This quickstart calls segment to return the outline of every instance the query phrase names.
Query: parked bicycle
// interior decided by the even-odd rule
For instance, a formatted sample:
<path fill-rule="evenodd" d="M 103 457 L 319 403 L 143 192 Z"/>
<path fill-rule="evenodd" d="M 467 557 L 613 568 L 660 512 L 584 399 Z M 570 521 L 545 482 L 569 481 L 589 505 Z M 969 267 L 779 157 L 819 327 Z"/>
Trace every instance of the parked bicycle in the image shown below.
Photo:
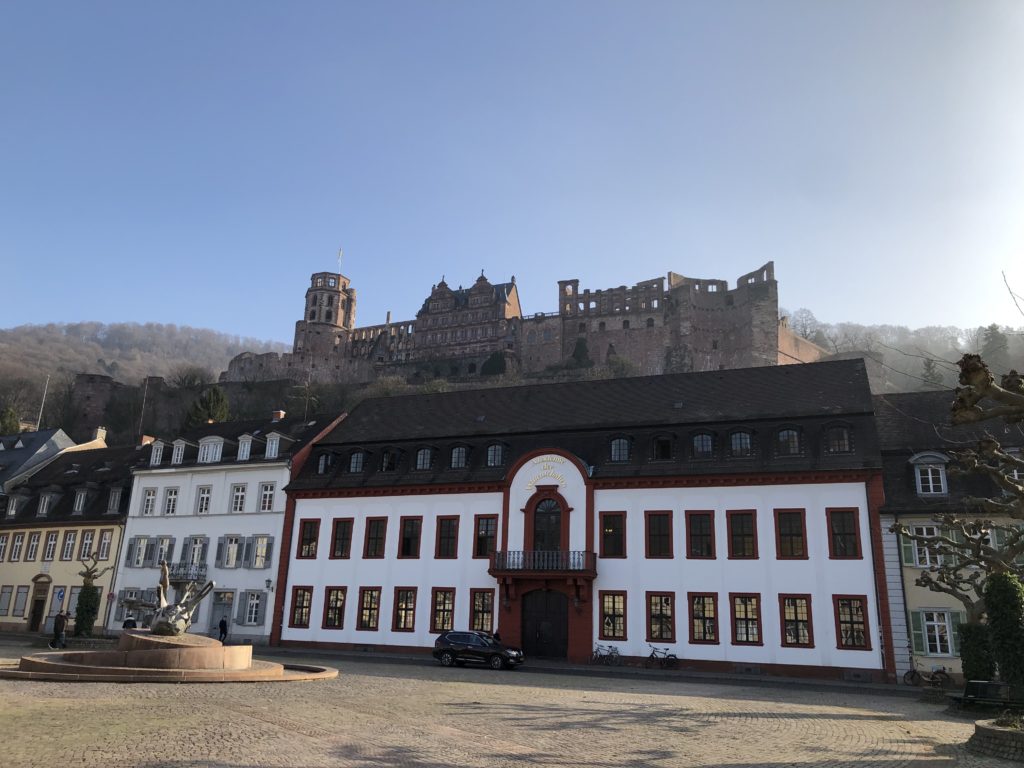
<path fill-rule="evenodd" d="M 618 648 L 616 646 L 596 644 L 590 659 L 590 663 L 595 664 L 602 664 L 612 666 L 620 666 L 623 662 Z"/>
<path fill-rule="evenodd" d="M 663 669 L 675 669 L 678 664 L 678 658 L 674 653 L 670 653 L 670 648 L 658 648 L 649 644 L 651 651 L 644 665 L 649 668 L 657 666 Z"/>
<path fill-rule="evenodd" d="M 953 687 L 954 681 L 952 677 L 943 666 L 936 666 L 930 671 L 919 669 L 917 661 L 911 656 L 912 668 L 903 675 L 904 684 L 918 686 L 926 686 L 945 689 Z"/>

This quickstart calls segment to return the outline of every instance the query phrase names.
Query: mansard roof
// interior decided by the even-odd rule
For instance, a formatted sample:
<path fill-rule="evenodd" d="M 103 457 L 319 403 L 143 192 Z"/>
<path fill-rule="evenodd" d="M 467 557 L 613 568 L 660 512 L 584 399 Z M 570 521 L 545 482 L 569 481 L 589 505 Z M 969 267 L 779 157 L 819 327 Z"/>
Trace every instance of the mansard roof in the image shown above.
<path fill-rule="evenodd" d="M 74 441 L 60 429 L 47 429 L 31 432 L 23 432 L 19 434 L 0 435 L 0 487 L 23 471 L 53 455 L 60 450 L 75 445 Z"/>
<path fill-rule="evenodd" d="M 509 301 L 515 286 L 515 281 L 494 284 L 490 283 L 484 278 L 482 283 L 479 277 L 476 283 L 468 288 L 451 289 L 445 281 L 435 285 L 430 297 L 426 299 L 417 315 L 428 313 L 431 300 L 442 298 L 454 300 L 454 304 L 447 312 L 468 308 L 471 294 L 478 295 L 483 292 L 483 287 L 493 291 L 493 298 L 491 303 L 503 304 Z"/>
<path fill-rule="evenodd" d="M 440 482 L 500 481 L 517 457 L 541 448 L 561 448 L 574 453 L 592 468 L 592 477 L 609 477 L 859 468 L 877 466 L 879 461 L 871 414 L 872 404 L 863 360 L 848 360 L 822 363 L 486 389 L 371 399 L 363 402 L 315 447 L 344 458 L 333 462 L 334 472 L 317 475 L 316 461 L 310 462 L 293 488 Z M 850 454 L 824 456 L 822 430 L 831 424 L 846 424 L 857 434 Z M 775 458 L 773 440 L 777 429 L 796 425 L 804 440 L 801 456 Z M 723 448 L 731 431 L 742 428 L 752 432 L 756 456 L 743 460 L 727 458 Z M 689 444 L 696 431 L 709 431 L 716 437 L 715 459 L 693 461 Z M 610 462 L 608 446 L 612 436 L 627 436 L 634 444 L 631 462 Z M 437 473 L 414 470 L 414 453 L 421 445 L 438 449 Z M 472 457 L 466 470 L 445 470 L 446 452 L 455 445 L 466 445 Z M 398 471 L 374 473 L 375 457 L 386 448 L 401 451 Z M 344 471 L 348 455 L 356 449 L 368 451 L 370 471 L 355 476 Z M 672 461 L 654 460 L 649 456 L 651 442 L 660 435 L 673 441 Z M 506 446 L 508 458 L 500 468 L 483 465 L 487 445 L 497 442 Z"/>

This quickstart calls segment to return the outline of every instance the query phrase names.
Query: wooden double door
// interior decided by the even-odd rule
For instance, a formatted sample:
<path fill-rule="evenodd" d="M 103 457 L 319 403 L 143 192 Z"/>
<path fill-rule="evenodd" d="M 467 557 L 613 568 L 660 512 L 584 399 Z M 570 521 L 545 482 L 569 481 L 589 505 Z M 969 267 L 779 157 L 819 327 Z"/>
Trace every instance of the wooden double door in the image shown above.
<path fill-rule="evenodd" d="M 566 658 L 568 647 L 568 596 L 559 591 L 539 589 L 525 594 L 522 600 L 522 628 L 523 650 L 527 657 L 551 658 L 560 659 Z"/>

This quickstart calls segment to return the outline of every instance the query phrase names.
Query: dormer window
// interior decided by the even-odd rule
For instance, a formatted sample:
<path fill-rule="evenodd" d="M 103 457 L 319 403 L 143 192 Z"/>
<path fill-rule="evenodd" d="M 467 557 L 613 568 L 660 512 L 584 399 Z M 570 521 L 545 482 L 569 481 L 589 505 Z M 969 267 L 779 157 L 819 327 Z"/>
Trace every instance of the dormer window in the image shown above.
<path fill-rule="evenodd" d="M 742 430 L 734 432 L 730 435 L 730 456 L 734 458 L 744 458 L 753 456 L 753 444 L 751 432 Z"/>
<path fill-rule="evenodd" d="M 185 443 L 182 441 L 174 441 L 171 459 L 171 465 L 178 465 L 182 464 L 184 455 Z"/>
<path fill-rule="evenodd" d="M 925 452 L 914 455 L 909 462 L 914 466 L 916 487 L 918 495 L 922 497 L 938 497 L 947 495 L 946 466 L 948 459 L 945 455 L 937 452 Z"/>
<path fill-rule="evenodd" d="M 150 461 L 150 466 L 158 466 L 162 463 L 163 445 L 161 442 L 154 442 L 152 446 L 152 451 Z"/>
<path fill-rule="evenodd" d="M 381 455 L 380 466 L 380 472 L 394 472 L 397 468 L 397 462 L 398 456 L 396 451 L 392 449 L 385 449 Z"/>
<path fill-rule="evenodd" d="M 488 446 L 487 450 L 486 465 L 489 467 L 498 467 L 504 465 L 504 446 L 500 444 L 496 443 Z"/>
<path fill-rule="evenodd" d="M 266 459 L 274 459 L 278 457 L 280 438 L 275 435 L 267 437 L 265 456 Z"/>
<path fill-rule="evenodd" d="M 109 494 L 107 512 L 110 513 L 115 513 L 119 510 L 122 488 L 111 488 Z"/>
<path fill-rule="evenodd" d="M 76 493 L 73 506 L 73 513 L 80 514 L 84 509 L 87 496 L 87 491 L 84 489 L 78 489 Z"/>
<path fill-rule="evenodd" d="M 672 440 L 668 437 L 660 436 L 654 438 L 652 445 L 652 460 L 657 461 L 669 461 L 672 457 Z"/>
<path fill-rule="evenodd" d="M 422 448 L 417 451 L 415 465 L 417 470 L 428 470 L 431 468 L 433 460 L 433 451 L 429 448 Z"/>
<path fill-rule="evenodd" d="M 451 449 L 450 464 L 451 469 L 465 469 L 467 462 L 467 448 L 464 446 L 456 446 Z"/>
<path fill-rule="evenodd" d="M 852 447 L 851 434 L 848 427 L 841 425 L 826 428 L 825 439 L 825 449 L 827 454 L 840 454 L 852 452 Z"/>
<path fill-rule="evenodd" d="M 627 438 L 616 438 L 611 441 L 611 462 L 625 462 L 630 460 L 630 442 Z"/>
<path fill-rule="evenodd" d="M 38 517 L 43 517 L 47 516 L 48 511 L 50 504 L 50 495 L 41 495 L 38 503 L 37 514 Z"/>
<path fill-rule="evenodd" d="M 12 517 L 16 515 L 17 509 L 17 499 L 13 496 L 8 498 L 7 507 L 7 517 Z"/>
<path fill-rule="evenodd" d="M 244 437 L 239 440 L 237 459 L 240 461 L 245 461 L 249 460 L 250 456 L 252 440 L 250 437 Z"/>
<path fill-rule="evenodd" d="M 712 435 L 708 433 L 700 433 L 693 436 L 692 441 L 692 457 L 695 459 L 709 459 L 713 457 L 713 447 L 714 443 Z"/>
<path fill-rule="evenodd" d="M 199 447 L 198 460 L 199 463 L 215 463 L 221 460 L 222 455 L 223 441 L 218 439 L 201 442 Z"/>
<path fill-rule="evenodd" d="M 318 458 L 317 473 L 322 475 L 327 473 L 327 472 L 333 464 L 333 455 L 329 453 L 321 453 Z"/>
<path fill-rule="evenodd" d="M 777 431 L 776 439 L 776 456 L 797 456 L 801 454 L 800 435 L 796 429 L 788 428 Z"/>
<path fill-rule="evenodd" d="M 350 455 L 348 471 L 350 473 L 359 473 L 363 471 L 365 460 L 365 452 L 356 450 Z"/>

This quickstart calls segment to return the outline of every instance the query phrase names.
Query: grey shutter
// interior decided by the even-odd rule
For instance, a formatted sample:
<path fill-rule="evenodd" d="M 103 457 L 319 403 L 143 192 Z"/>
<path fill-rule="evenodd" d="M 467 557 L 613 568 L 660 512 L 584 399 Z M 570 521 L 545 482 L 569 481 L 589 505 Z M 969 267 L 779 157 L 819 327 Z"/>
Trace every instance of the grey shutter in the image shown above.
<path fill-rule="evenodd" d="M 183 539 L 183 544 L 182 549 L 180 555 L 180 562 L 183 564 L 187 563 L 191 542 L 193 537 L 190 536 Z"/>
<path fill-rule="evenodd" d="M 899 537 L 901 553 L 904 566 L 905 565 L 914 566 L 915 564 L 914 542 L 906 536 L 901 534 Z"/>
<path fill-rule="evenodd" d="M 256 625 L 263 626 L 265 623 L 265 618 L 267 599 L 267 593 L 262 591 L 259 594 L 259 601 L 257 619 Z"/>
<path fill-rule="evenodd" d="M 131 537 L 128 544 L 125 565 L 127 567 L 132 567 L 134 562 L 136 550 L 138 543 L 138 537 Z"/>
<path fill-rule="evenodd" d="M 225 543 L 225 537 L 219 537 L 217 541 L 216 558 L 215 564 L 217 568 L 223 567 L 223 562 Z"/>
<path fill-rule="evenodd" d="M 169 566 L 173 560 L 173 556 L 176 539 L 175 537 L 171 537 L 169 542 L 165 556 L 165 559 Z"/>
<path fill-rule="evenodd" d="M 911 634 L 913 651 L 917 654 L 922 654 L 926 653 L 923 623 L 923 617 L 921 611 L 913 611 L 911 614 L 911 622 L 912 630 Z"/>
<path fill-rule="evenodd" d="M 154 537 L 147 540 L 144 558 L 143 567 L 153 567 L 155 564 L 155 560 L 158 542 Z"/>
<path fill-rule="evenodd" d="M 245 537 L 242 560 L 242 568 L 252 568 L 252 563 L 254 541 L 253 537 Z"/>
<path fill-rule="evenodd" d="M 202 543 L 202 548 L 200 560 L 200 563 L 204 565 L 206 564 L 207 560 L 209 545 L 209 537 L 201 537 Z"/>
<path fill-rule="evenodd" d="M 235 623 L 240 625 L 245 623 L 245 614 L 249 591 L 243 591 L 238 594 L 238 603 L 235 620 Z"/>
<path fill-rule="evenodd" d="M 126 591 L 124 588 L 118 591 L 117 600 L 117 610 L 115 614 L 115 621 L 123 621 L 125 613 L 124 599 Z"/>
<path fill-rule="evenodd" d="M 273 554 L 274 537 L 270 536 L 268 539 L 266 551 L 263 568 L 268 569 L 271 567 L 271 563 Z"/>

